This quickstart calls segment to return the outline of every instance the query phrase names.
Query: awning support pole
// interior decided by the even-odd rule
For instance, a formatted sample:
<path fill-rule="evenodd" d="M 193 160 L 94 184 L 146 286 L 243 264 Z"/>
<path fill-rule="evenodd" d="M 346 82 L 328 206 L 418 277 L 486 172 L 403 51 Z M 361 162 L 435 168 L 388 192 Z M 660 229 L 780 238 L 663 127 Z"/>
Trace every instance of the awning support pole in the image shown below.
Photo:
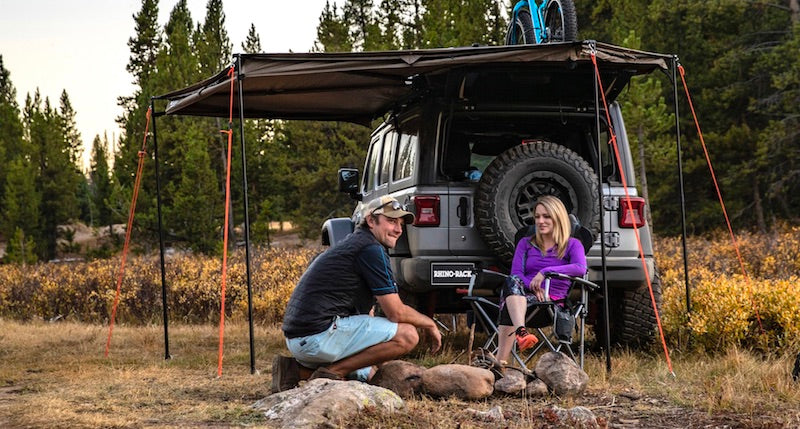
<path fill-rule="evenodd" d="M 155 164 L 155 173 L 157 201 L 158 228 L 159 234 L 160 263 L 162 294 L 162 305 L 164 332 L 165 356 L 165 360 L 169 360 L 171 357 L 169 350 L 168 317 L 167 291 L 166 287 L 164 235 L 162 220 L 162 211 L 158 152 L 156 119 L 158 115 L 155 114 L 154 98 L 151 98 L 151 110 L 153 113 L 153 140 Z"/>
<path fill-rule="evenodd" d="M 241 56 L 237 54 L 235 62 L 239 105 L 238 104 L 239 114 L 240 142 L 241 146 L 242 181 L 244 210 L 245 244 L 246 262 L 246 272 L 248 307 L 249 343 L 250 351 L 250 368 L 251 374 L 255 374 L 256 370 L 255 366 L 254 343 L 253 315 L 251 273 L 250 240 L 250 229 L 247 172 L 246 167 L 246 156 L 244 130 L 244 114 L 241 66 Z"/>
<path fill-rule="evenodd" d="M 682 155 L 680 134 L 680 122 L 678 98 L 677 73 L 678 63 L 678 56 L 674 55 L 672 63 L 672 71 L 673 91 L 675 115 L 676 139 L 676 147 L 678 174 L 678 180 L 680 199 L 682 238 L 682 246 L 684 270 L 684 276 L 687 314 L 687 318 L 691 321 L 691 315 L 692 311 L 688 270 L 687 238 L 684 181 L 682 165 Z M 691 342 L 691 330 L 689 330 L 688 342 Z"/>
<path fill-rule="evenodd" d="M 598 177 L 599 191 L 599 197 L 598 202 L 600 210 L 600 235 L 601 253 L 603 308 L 604 328 L 606 364 L 606 370 L 609 375 L 612 370 L 610 348 L 610 331 L 609 298 L 607 275 L 607 267 L 605 243 L 604 216 L 605 217 L 603 184 L 602 155 L 602 148 L 600 138 L 601 134 L 600 115 L 600 100 L 598 80 L 599 67 L 592 74 L 595 97 L 595 111 L 597 146 L 597 162 L 596 169 Z M 595 41 L 589 41 L 593 52 L 596 51 Z"/>

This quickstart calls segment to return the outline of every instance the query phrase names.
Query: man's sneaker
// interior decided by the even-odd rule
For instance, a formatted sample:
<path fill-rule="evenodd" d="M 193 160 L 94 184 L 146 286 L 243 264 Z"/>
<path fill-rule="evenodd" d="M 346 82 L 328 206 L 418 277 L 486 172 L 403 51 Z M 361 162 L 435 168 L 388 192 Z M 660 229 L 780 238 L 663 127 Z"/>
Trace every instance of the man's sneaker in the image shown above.
<path fill-rule="evenodd" d="M 535 335 L 528 333 L 524 327 L 519 327 L 516 332 L 516 337 L 517 347 L 519 351 L 524 351 L 529 349 L 533 347 L 537 344 L 539 340 Z"/>
<path fill-rule="evenodd" d="M 272 372 L 271 393 L 275 393 L 287 390 L 292 389 L 298 386 L 300 380 L 299 365 L 295 359 L 291 357 L 277 355 L 273 358 L 272 367 Z"/>

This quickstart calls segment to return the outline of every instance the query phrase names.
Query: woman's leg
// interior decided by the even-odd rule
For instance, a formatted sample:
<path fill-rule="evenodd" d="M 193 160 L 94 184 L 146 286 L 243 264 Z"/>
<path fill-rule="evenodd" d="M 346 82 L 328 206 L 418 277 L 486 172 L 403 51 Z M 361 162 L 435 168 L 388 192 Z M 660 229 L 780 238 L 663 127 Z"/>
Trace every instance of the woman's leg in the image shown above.
<path fill-rule="evenodd" d="M 505 298 L 505 307 L 508 311 L 511 322 L 511 326 L 507 325 L 500 325 L 498 331 L 499 331 L 498 346 L 498 360 L 508 362 L 513 343 L 516 338 L 514 334 L 517 328 L 524 325 L 527 308 L 527 300 L 525 296 L 519 295 L 512 295 Z"/>

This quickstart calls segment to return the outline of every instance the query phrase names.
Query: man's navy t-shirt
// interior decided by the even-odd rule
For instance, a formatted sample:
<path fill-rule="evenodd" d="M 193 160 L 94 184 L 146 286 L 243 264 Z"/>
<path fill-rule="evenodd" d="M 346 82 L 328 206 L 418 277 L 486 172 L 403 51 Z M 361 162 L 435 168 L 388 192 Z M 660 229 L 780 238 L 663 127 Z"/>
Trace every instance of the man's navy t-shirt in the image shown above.
<path fill-rule="evenodd" d="M 330 326 L 335 316 L 343 317 L 360 314 L 368 314 L 375 302 L 375 296 L 397 293 L 398 289 L 389 262 L 388 250 L 378 242 L 367 227 L 359 227 L 344 240 L 318 257 L 309 267 L 299 281 L 288 303 L 282 328 L 287 338 L 303 337 L 321 332 Z"/>

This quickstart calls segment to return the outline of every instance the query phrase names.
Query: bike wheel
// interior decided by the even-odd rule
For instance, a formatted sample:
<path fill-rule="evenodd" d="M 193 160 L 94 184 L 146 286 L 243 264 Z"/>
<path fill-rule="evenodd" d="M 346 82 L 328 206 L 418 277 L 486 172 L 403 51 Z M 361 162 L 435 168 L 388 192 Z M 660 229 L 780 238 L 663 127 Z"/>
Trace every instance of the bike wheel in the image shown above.
<path fill-rule="evenodd" d="M 547 37 L 544 41 L 545 43 L 556 42 L 572 41 L 577 39 L 577 19 L 575 6 L 573 0 L 548 0 L 543 18 L 545 24 Z"/>
<path fill-rule="evenodd" d="M 523 8 L 518 11 L 516 16 L 510 21 L 506 36 L 505 43 L 507 45 L 534 44 L 536 43 L 534 33 L 533 25 L 530 12 L 527 8 Z"/>

